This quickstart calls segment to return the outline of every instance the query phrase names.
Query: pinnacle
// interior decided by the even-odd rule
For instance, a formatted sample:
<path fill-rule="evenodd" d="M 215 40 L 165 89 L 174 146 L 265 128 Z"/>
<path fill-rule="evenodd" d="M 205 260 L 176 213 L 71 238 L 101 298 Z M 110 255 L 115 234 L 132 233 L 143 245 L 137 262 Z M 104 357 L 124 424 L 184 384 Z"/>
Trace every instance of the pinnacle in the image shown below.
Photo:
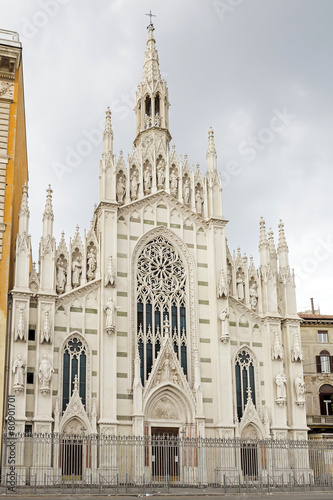
<path fill-rule="evenodd" d="M 43 216 L 43 221 L 46 219 L 54 220 L 54 217 L 52 203 L 52 194 L 53 192 L 51 188 L 51 186 L 49 183 L 48 189 L 45 191 L 47 192 L 45 208 Z"/>
<path fill-rule="evenodd" d="M 264 217 L 261 217 L 260 222 L 260 234 L 259 245 L 259 249 L 261 249 L 263 247 L 268 245 L 268 243 L 265 226 L 265 222 L 263 218 Z"/>
<path fill-rule="evenodd" d="M 281 219 L 279 222 L 278 228 L 279 226 L 279 237 L 278 250 L 279 252 L 283 250 L 289 251 L 288 250 L 288 248 L 284 230 L 284 225 Z"/>

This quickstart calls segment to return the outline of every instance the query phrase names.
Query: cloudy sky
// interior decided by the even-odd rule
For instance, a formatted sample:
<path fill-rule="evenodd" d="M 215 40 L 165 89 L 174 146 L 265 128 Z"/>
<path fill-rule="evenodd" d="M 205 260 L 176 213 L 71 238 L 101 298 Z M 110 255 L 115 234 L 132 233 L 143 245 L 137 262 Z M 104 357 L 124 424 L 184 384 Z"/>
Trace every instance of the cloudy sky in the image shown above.
<path fill-rule="evenodd" d="M 227 233 L 230 251 L 239 247 L 258 264 L 259 219 L 262 215 L 277 237 L 278 221 L 283 218 L 290 252 L 290 262 L 297 275 L 298 310 L 309 308 L 311 296 L 323 313 L 333 314 L 333 233 L 332 229 L 333 211 L 332 188 L 333 184 L 332 93 L 333 1 L 327 0 L 153 0 L 0 0 L 1 28 L 19 32 L 23 47 L 24 78 L 30 185 L 31 230 L 35 260 L 37 260 L 46 187 L 52 184 L 55 216 L 54 230 L 57 242 L 63 229 L 67 239 L 74 234 L 76 225 L 88 229 L 94 206 L 98 201 L 98 183 L 99 163 L 102 147 L 100 140 L 107 105 L 111 107 L 115 154 L 123 149 L 125 158 L 131 151 L 135 132 L 134 95 L 141 76 L 149 20 L 145 15 L 152 8 L 161 72 L 168 83 L 170 99 L 170 131 L 179 156 L 187 153 L 191 164 L 199 163 L 204 173 L 209 126 L 214 127 L 219 169 L 222 175 L 224 216 L 228 219 Z"/>

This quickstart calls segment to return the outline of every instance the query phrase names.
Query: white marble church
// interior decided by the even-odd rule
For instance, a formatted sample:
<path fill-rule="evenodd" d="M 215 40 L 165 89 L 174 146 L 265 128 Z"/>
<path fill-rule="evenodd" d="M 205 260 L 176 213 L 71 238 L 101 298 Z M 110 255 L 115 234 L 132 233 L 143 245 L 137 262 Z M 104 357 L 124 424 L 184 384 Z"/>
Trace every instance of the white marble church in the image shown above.
<path fill-rule="evenodd" d="M 186 155 L 180 156 L 172 142 L 169 127 L 169 101 L 167 84 L 161 77 L 153 27 L 150 23 L 142 79 L 137 91 L 135 108 L 136 136 L 128 159 L 114 154 L 111 114 L 107 109 L 100 173 L 100 195 L 89 229 L 82 238 L 78 227 L 69 241 L 64 234 L 58 243 L 53 235 L 52 189 L 47 190 L 38 268 L 30 269 L 31 249 L 29 230 L 28 188 L 24 186 L 16 248 L 15 286 L 11 293 L 12 305 L 8 393 L 15 395 L 16 431 L 38 433 L 152 436 L 158 430 L 185 437 L 307 439 L 305 392 L 299 322 L 296 310 L 294 278 L 289 266 L 287 245 L 282 221 L 278 229 L 278 246 L 276 250 L 272 232 L 266 233 L 264 220 L 260 220 L 259 269 L 238 250 L 233 256 L 226 245 L 225 229 L 227 222 L 222 213 L 222 188 L 218 172 L 213 130 L 208 131 L 207 163 L 205 175 L 190 166 Z"/>

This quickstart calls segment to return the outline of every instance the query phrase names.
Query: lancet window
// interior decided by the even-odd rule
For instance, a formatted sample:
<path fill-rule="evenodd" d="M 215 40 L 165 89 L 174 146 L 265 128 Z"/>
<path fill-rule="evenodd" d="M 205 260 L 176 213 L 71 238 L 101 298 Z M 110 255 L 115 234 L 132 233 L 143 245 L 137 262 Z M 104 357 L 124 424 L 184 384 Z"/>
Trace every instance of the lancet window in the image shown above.
<path fill-rule="evenodd" d="M 76 375 L 78 378 L 79 394 L 85 407 L 86 402 L 86 374 L 87 356 L 86 347 L 79 337 L 74 336 L 68 340 L 64 348 L 63 355 L 63 387 L 62 408 L 64 412 L 74 389 L 74 379 Z"/>
<path fill-rule="evenodd" d="M 238 354 L 236 358 L 235 369 L 236 393 L 237 411 L 237 415 L 239 420 L 241 419 L 249 397 L 252 397 L 252 400 L 255 406 L 256 404 L 255 373 L 254 359 L 251 353 L 243 348 Z"/>
<path fill-rule="evenodd" d="M 141 365 L 141 379 L 143 386 L 147 379 L 160 349 L 164 335 L 168 332 L 173 343 L 175 352 L 180 362 L 186 376 L 187 376 L 187 364 L 188 344 L 186 326 L 186 272 L 182 261 L 178 253 L 171 243 L 161 236 L 159 236 L 148 243 L 144 248 L 139 256 L 137 266 L 137 339 Z"/>

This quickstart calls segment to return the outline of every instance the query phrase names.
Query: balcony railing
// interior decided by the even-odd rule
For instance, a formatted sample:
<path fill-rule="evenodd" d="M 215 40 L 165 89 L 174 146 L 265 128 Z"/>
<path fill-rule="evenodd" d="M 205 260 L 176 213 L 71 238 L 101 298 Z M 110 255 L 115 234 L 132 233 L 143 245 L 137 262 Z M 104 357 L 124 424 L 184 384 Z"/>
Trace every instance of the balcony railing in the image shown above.
<path fill-rule="evenodd" d="M 310 425 L 332 425 L 333 427 L 333 415 L 308 415 L 307 418 L 307 424 Z"/>

